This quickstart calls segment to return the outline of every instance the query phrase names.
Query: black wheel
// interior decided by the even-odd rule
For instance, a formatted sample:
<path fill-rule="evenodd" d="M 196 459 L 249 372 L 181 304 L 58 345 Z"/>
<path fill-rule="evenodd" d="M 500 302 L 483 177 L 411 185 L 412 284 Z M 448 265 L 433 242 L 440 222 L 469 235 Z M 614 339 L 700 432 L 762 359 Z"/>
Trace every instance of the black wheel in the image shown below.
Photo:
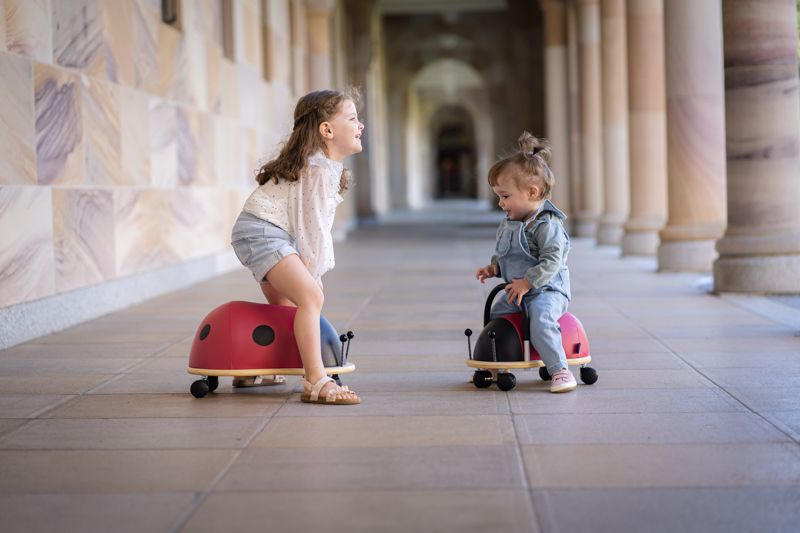
<path fill-rule="evenodd" d="M 497 379 L 497 385 L 500 390 L 505 391 L 511 390 L 515 387 L 516 383 L 516 379 L 513 373 L 499 373 Z"/>
<path fill-rule="evenodd" d="M 473 382 L 476 388 L 487 388 L 491 386 L 492 382 L 492 377 L 491 372 L 483 370 L 476 370 L 473 375 Z"/>
<path fill-rule="evenodd" d="M 218 376 L 210 376 L 207 378 L 208 386 L 208 392 L 213 392 L 217 389 L 219 384 L 219 380 Z"/>
<path fill-rule="evenodd" d="M 596 370 L 590 367 L 580 367 L 580 378 L 582 382 L 588 385 L 594 384 L 598 379 L 598 374 Z"/>
<path fill-rule="evenodd" d="M 205 396 L 210 390 L 208 381 L 204 379 L 196 381 L 192 383 L 190 390 L 192 395 L 196 398 L 201 398 Z"/>
<path fill-rule="evenodd" d="M 539 370 L 539 374 L 541 379 L 545 381 L 548 381 L 552 379 L 552 377 L 549 373 L 546 367 L 540 367 Z"/>

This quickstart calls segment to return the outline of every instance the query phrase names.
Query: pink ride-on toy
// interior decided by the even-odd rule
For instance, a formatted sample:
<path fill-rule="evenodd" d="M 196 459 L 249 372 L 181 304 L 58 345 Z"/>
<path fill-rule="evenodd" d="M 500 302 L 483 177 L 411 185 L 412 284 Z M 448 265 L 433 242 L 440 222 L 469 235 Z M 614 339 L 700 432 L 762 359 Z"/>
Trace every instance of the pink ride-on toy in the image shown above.
<path fill-rule="evenodd" d="M 201 398 L 217 389 L 220 376 L 303 375 L 304 371 L 295 339 L 293 325 L 297 308 L 240 301 L 232 301 L 215 308 L 201 322 L 195 334 L 189 358 L 188 373 L 204 377 L 192 383 L 190 391 L 194 397 Z M 350 342 L 354 336 L 352 330 L 340 336 L 326 318 L 320 317 L 323 362 L 327 374 L 332 376 L 337 383 L 341 384 L 338 375 L 355 371 L 355 364 L 347 362 Z"/>
<path fill-rule="evenodd" d="M 494 382 L 491 370 L 497 371 L 497 387 L 504 391 L 512 390 L 516 384 L 516 377 L 509 370 L 518 369 L 539 368 L 539 375 L 544 380 L 552 379 L 543 362 L 530 341 L 529 323 L 525 312 L 504 315 L 490 320 L 491 307 L 496 295 L 504 289 L 507 284 L 501 283 L 492 289 L 487 299 L 484 310 L 484 327 L 476 341 L 474 354 L 471 347 L 471 329 L 464 330 L 468 341 L 469 359 L 466 365 L 476 369 L 473 376 L 473 383 L 478 388 L 487 388 Z M 561 330 L 563 346 L 569 366 L 580 365 L 580 379 L 586 384 L 594 384 L 598 378 L 597 371 L 586 365 L 591 361 L 588 339 L 581 323 L 575 316 L 567 311 L 558 321 Z"/>

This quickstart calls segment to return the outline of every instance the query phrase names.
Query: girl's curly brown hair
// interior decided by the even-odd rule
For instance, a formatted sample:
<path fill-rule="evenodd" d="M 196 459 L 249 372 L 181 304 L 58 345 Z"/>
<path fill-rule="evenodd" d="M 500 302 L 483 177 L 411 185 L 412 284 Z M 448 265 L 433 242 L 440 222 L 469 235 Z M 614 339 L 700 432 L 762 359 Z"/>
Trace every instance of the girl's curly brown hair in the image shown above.
<path fill-rule="evenodd" d="M 501 174 L 507 173 L 514 181 L 518 187 L 535 185 L 540 187 L 540 199 L 549 199 L 555 182 L 554 176 L 548 164 L 551 156 L 551 149 L 547 140 L 537 138 L 525 130 L 518 140 L 519 150 L 497 161 L 489 170 L 488 179 L 491 186 L 496 186 Z"/>
<path fill-rule="evenodd" d="M 357 105 L 361 97 L 355 88 L 346 91 L 322 90 L 311 92 L 300 98 L 295 108 L 293 129 L 287 141 L 285 141 L 278 156 L 261 167 L 256 174 L 256 181 L 262 186 L 271 179 L 277 184 L 280 180 L 297 181 L 306 169 L 308 158 L 315 153 L 322 150 L 324 154 L 325 143 L 319 131 L 319 125 L 332 119 L 339 110 L 342 103 L 349 99 Z M 347 190 L 350 184 L 350 171 L 344 167 L 340 179 L 340 192 Z"/>

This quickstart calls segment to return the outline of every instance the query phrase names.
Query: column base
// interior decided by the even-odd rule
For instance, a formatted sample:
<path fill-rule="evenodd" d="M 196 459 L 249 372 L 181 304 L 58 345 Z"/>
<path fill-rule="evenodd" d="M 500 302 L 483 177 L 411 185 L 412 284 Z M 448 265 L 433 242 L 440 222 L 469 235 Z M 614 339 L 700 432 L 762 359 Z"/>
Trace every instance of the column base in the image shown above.
<path fill-rule="evenodd" d="M 720 257 L 714 264 L 714 292 L 736 292 L 782 294 L 800 294 L 800 253 L 790 255 L 740 256 Z"/>
<path fill-rule="evenodd" d="M 626 232 L 622 239 L 622 255 L 627 256 L 631 255 L 636 256 L 652 256 L 656 255 L 660 240 L 657 230 L 651 231 L 646 231 Z"/>
<path fill-rule="evenodd" d="M 601 222 L 597 230 L 597 245 L 613 245 L 617 246 L 621 244 L 624 234 L 623 222 Z"/>
<path fill-rule="evenodd" d="M 579 219 L 574 224 L 575 236 L 581 238 L 593 238 L 597 237 L 598 223 L 596 219 Z"/>
<path fill-rule="evenodd" d="M 716 240 L 711 239 L 707 240 L 662 241 L 658 249 L 658 271 L 683 272 L 711 272 L 714 261 L 718 255 L 715 248 Z"/>

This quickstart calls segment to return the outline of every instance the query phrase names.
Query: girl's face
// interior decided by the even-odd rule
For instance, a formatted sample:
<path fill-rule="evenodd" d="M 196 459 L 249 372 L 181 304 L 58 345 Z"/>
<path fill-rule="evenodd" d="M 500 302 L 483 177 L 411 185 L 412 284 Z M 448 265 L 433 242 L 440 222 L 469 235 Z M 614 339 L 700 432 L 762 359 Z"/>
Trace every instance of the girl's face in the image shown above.
<path fill-rule="evenodd" d="M 326 145 L 328 157 L 339 162 L 348 156 L 362 151 L 361 136 L 365 125 L 358 120 L 356 107 L 352 100 L 346 99 L 340 104 L 338 112 L 328 121 L 324 122 L 320 125 L 320 130 Z"/>
<path fill-rule="evenodd" d="M 518 221 L 523 220 L 532 213 L 538 209 L 541 202 L 539 198 L 539 189 L 534 185 L 527 188 L 520 188 L 512 177 L 502 174 L 498 178 L 496 185 L 491 188 L 499 198 L 499 205 L 509 219 Z"/>

